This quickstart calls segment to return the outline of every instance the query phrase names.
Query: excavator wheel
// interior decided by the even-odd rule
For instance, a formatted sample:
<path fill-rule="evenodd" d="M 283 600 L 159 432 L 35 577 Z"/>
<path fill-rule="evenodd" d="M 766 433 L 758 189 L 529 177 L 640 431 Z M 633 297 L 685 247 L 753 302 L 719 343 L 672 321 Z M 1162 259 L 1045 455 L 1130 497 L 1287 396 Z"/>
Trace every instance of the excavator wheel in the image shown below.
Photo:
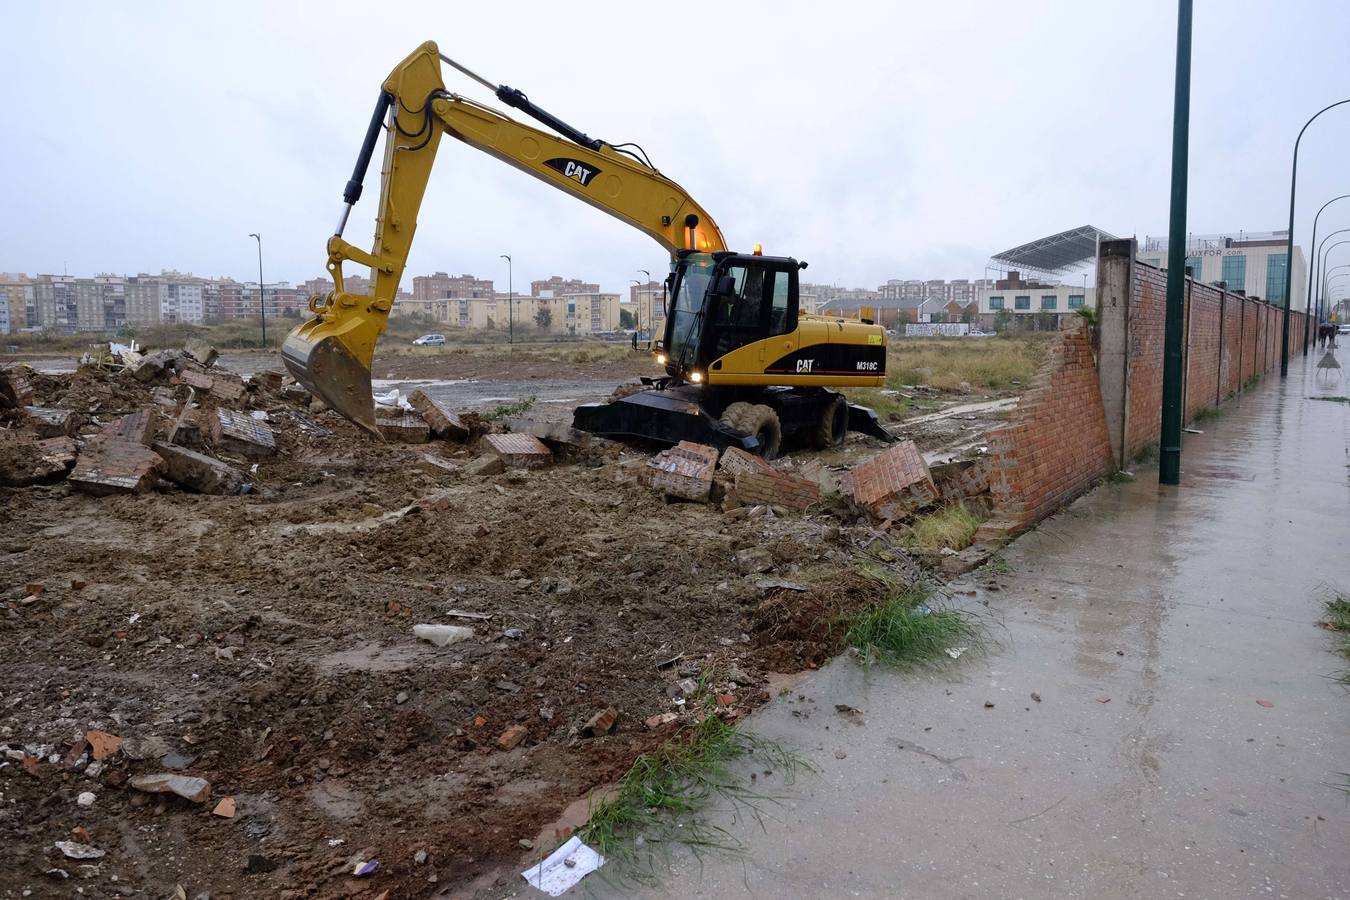
<path fill-rule="evenodd" d="M 782 430 L 778 414 L 767 405 L 736 402 L 727 406 L 720 419 L 721 423 L 740 433 L 756 437 L 759 442 L 759 455 L 768 461 L 777 456 L 781 444 Z"/>
<path fill-rule="evenodd" d="M 849 418 L 848 402 L 844 396 L 835 394 L 829 403 L 823 406 L 820 418 L 810 432 L 811 446 L 817 450 L 823 450 L 842 445 L 847 434 Z"/>

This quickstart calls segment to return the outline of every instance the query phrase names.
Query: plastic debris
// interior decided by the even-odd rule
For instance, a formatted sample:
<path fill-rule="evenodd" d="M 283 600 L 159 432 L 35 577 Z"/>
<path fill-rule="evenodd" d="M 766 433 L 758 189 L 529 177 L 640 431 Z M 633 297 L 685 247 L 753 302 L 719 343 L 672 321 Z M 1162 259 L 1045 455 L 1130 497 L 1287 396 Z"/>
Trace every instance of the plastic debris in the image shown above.
<path fill-rule="evenodd" d="M 541 862 L 523 871 L 521 875 L 530 885 L 551 896 L 559 896 L 576 884 L 586 875 L 604 865 L 605 858 L 574 836 L 559 847 Z"/>
<path fill-rule="evenodd" d="M 357 877 L 364 877 L 372 874 L 379 868 L 380 864 L 378 860 L 369 860 L 365 861 L 359 861 L 353 866 L 352 874 Z"/>
<path fill-rule="evenodd" d="M 413 626 L 413 632 L 416 637 L 427 641 L 439 647 L 445 647 L 473 637 L 475 631 L 469 627 L 449 625 L 423 624 Z"/>
<path fill-rule="evenodd" d="M 958 659 L 962 654 L 968 650 L 968 646 L 961 646 L 959 647 L 953 647 L 945 648 L 944 652 L 952 659 Z"/>
<path fill-rule="evenodd" d="M 106 851 L 91 845 L 73 841 L 59 841 L 54 844 L 63 854 L 66 858 L 80 860 L 101 858 L 106 855 Z"/>
<path fill-rule="evenodd" d="M 927 616 L 932 613 L 932 609 L 924 603 L 920 603 L 914 607 L 911 612 L 912 617 L 919 618 Z"/>

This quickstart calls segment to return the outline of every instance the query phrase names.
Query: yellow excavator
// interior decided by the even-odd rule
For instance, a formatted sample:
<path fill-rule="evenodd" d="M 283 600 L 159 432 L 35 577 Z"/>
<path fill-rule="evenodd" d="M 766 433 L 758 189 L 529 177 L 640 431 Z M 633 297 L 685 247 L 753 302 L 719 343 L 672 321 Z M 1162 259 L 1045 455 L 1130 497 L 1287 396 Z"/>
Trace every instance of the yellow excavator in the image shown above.
<path fill-rule="evenodd" d="M 580 405 L 574 412 L 574 426 L 594 433 L 672 443 L 685 439 L 745 449 L 772 458 L 784 437 L 801 436 L 818 448 L 839 444 L 849 428 L 890 440 L 870 409 L 851 405 L 831 387 L 882 385 L 885 378 L 887 340 L 884 328 L 869 321 L 815 316 L 799 312 L 798 272 L 808 264 L 789 258 L 730 252 L 714 219 L 677 184 L 660 173 L 636 144 L 612 144 L 590 137 L 535 105 L 519 90 L 490 82 L 440 53 L 436 44 L 427 41 L 400 63 L 383 84 L 351 179 L 346 183 L 338 226 L 328 243 L 327 268 L 336 289 L 308 302 L 313 317 L 289 333 L 282 350 L 288 371 L 332 408 L 378 437 L 370 374 L 377 338 L 384 331 L 405 267 L 431 168 L 444 132 L 590 204 L 648 234 L 672 255 L 664 333 L 653 348 L 665 378 L 643 378 L 645 389 L 609 403 Z M 374 246 L 368 253 L 344 240 L 343 233 L 382 130 L 386 136 Z M 556 133 L 534 128 L 444 89 L 442 61 Z M 354 294 L 345 290 L 342 266 L 347 260 L 370 268 L 373 294 Z"/>

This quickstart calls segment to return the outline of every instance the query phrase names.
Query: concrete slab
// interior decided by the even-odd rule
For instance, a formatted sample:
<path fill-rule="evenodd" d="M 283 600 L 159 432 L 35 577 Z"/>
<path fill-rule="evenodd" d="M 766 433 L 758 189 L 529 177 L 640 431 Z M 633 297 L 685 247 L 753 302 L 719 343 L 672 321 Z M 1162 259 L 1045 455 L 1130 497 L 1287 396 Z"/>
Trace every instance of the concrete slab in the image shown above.
<path fill-rule="evenodd" d="M 48 438 L 74 435 L 80 423 L 80 417 L 70 410 L 65 409 L 28 406 L 24 410 L 28 417 L 27 424 L 43 438 Z"/>
<path fill-rule="evenodd" d="M 1350 891 L 1350 807 L 1340 789 L 1350 758 L 1350 698 L 1327 674 L 1345 665 L 1316 623 L 1326 584 L 1349 581 L 1345 564 L 1350 487 L 1344 472 L 1350 417 L 1346 405 L 1305 399 L 1317 391 L 1295 356 L 1287 383 L 1268 379 L 1185 442 L 1181 488 L 1160 488 L 1153 468 L 1130 484 L 1102 486 L 1003 550 L 1012 571 L 996 593 L 969 582 L 975 597 L 958 597 L 988 621 L 989 652 L 969 651 L 947 671 L 922 676 L 864 669 L 840 658 L 752 716 L 749 727 L 794 749 L 819 768 L 790 784 L 747 763 L 740 772 L 758 771 L 761 816 L 723 808 L 710 821 L 744 845 L 740 857 L 679 853 L 650 887 L 587 879 L 592 894 L 608 898 L 946 897 L 1121 898 L 1347 897 Z M 836 702 L 863 710 L 858 726 L 835 712 Z"/>
<path fill-rule="evenodd" d="M 12 446 L 0 458 L 0 486 L 21 487 L 57 481 L 65 477 L 74 465 L 77 457 L 77 445 L 71 437 L 56 437 Z"/>
<path fill-rule="evenodd" d="M 151 447 L 162 459 L 161 472 L 164 478 L 196 492 L 211 494 L 236 494 L 248 479 L 241 471 L 217 459 L 180 446 L 158 442 Z"/>
<path fill-rule="evenodd" d="M 94 496 L 142 492 L 154 485 L 161 458 L 144 444 L 129 440 L 90 441 L 80 453 L 68 480 L 75 489 Z"/>
<path fill-rule="evenodd" d="M 468 438 L 469 432 L 457 414 L 448 404 L 436 399 L 419 388 L 409 395 L 408 400 L 412 407 L 429 425 L 434 436 L 440 439 L 461 442 Z"/>
<path fill-rule="evenodd" d="M 514 467 L 535 468 L 546 467 L 552 460 L 552 453 L 548 447 L 532 435 L 517 433 L 484 435 L 484 444 L 489 451 L 499 457 L 505 465 Z"/>
<path fill-rule="evenodd" d="M 399 416 L 377 416 L 376 423 L 381 434 L 388 441 L 396 443 L 421 444 L 430 441 L 431 429 L 427 422 L 417 415 L 401 415 Z"/>

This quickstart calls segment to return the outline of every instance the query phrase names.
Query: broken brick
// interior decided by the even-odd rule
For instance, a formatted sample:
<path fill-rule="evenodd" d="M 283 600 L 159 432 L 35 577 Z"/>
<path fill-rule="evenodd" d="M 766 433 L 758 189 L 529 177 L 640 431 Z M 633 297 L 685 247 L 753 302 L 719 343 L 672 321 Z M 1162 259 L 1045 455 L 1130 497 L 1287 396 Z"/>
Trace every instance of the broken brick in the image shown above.
<path fill-rule="evenodd" d="M 638 481 L 666 495 L 705 503 L 709 498 L 712 486 L 714 470 L 718 459 L 718 450 L 710 446 L 682 440 L 677 446 L 665 450 L 648 460 L 638 471 Z"/>
<path fill-rule="evenodd" d="M 94 760 L 99 761 L 105 760 L 118 752 L 121 748 L 124 740 L 120 737 L 103 731 L 91 730 L 85 733 L 84 740 L 88 743 Z"/>
<path fill-rule="evenodd" d="M 717 468 L 733 476 L 743 473 L 772 473 L 776 472 L 772 465 L 762 458 L 738 447 L 728 447 L 722 453 Z"/>
<path fill-rule="evenodd" d="M 804 510 L 820 499 L 820 486 L 817 482 L 771 469 L 767 472 L 741 471 L 735 477 L 735 488 L 738 499 L 745 504 L 766 504 L 780 506 L 795 510 Z"/>
<path fill-rule="evenodd" d="M 676 722 L 678 718 L 678 714 L 671 712 L 665 712 L 648 717 L 644 723 L 647 729 L 655 731 L 665 727 Z"/>
<path fill-rule="evenodd" d="M 552 453 L 546 445 L 532 435 L 515 433 L 485 435 L 484 441 L 488 449 L 502 460 L 505 465 L 514 467 L 535 468 L 547 466 L 552 459 Z"/>
<path fill-rule="evenodd" d="M 431 428 L 422 418 L 414 415 L 403 415 L 399 416 L 377 416 L 376 425 L 381 434 L 387 441 L 396 443 L 419 444 L 428 442 L 430 438 Z"/>
<path fill-rule="evenodd" d="M 161 460 L 160 456 L 142 444 L 129 440 L 100 440 L 96 439 L 88 444 L 80 454 L 69 476 L 70 483 L 78 490 L 94 496 L 104 496 L 117 493 L 133 493 L 147 491 L 154 483 Z"/>
<path fill-rule="evenodd" d="M 155 423 L 155 412 L 150 409 L 141 409 L 114 420 L 100 430 L 90 443 L 95 444 L 126 442 L 149 447 L 154 435 Z"/>
<path fill-rule="evenodd" d="M 8 366 L 0 369 L 0 407 L 21 408 L 32 405 L 34 397 L 33 391 L 25 370 L 19 366 Z"/>
<path fill-rule="evenodd" d="M 903 441 L 853 468 L 851 475 L 852 490 L 855 502 L 878 518 L 896 520 L 901 519 L 938 500 L 939 493 L 926 464 L 913 441 Z"/>
<path fill-rule="evenodd" d="M 617 720 L 618 712 L 615 708 L 611 706 L 597 713 L 589 719 L 582 729 L 582 733 L 588 736 L 596 737 L 608 734 L 613 728 Z"/>
<path fill-rule="evenodd" d="M 527 727 L 517 724 L 510 727 L 500 735 L 497 741 L 499 747 L 503 750 L 510 750 L 517 746 L 527 735 Z"/>
<path fill-rule="evenodd" d="M 189 449 L 171 444 L 156 443 L 151 447 L 163 460 L 161 474 L 168 480 L 197 492 L 208 494 L 236 494 L 247 480 L 241 471 L 221 461 Z"/>
<path fill-rule="evenodd" d="M 264 423 L 253 418 L 248 414 L 217 408 L 215 417 L 208 422 L 211 443 L 220 449 L 250 458 L 260 458 L 275 454 L 277 448 L 272 430 Z"/>
<path fill-rule="evenodd" d="M 420 389 L 416 389 L 409 395 L 408 400 L 413 408 L 429 426 L 432 434 L 439 439 L 461 442 L 468 438 L 469 431 L 457 414 L 442 402 L 433 398 Z"/>
<path fill-rule="evenodd" d="M 200 390 L 206 391 L 219 399 L 229 402 L 236 402 L 242 399 L 247 391 L 242 379 L 235 375 L 212 375 L 185 368 L 178 376 L 179 382 Z"/>
<path fill-rule="evenodd" d="M 74 435 L 79 423 L 79 418 L 71 410 L 28 406 L 24 409 L 28 417 L 27 422 L 42 438 L 49 438 Z"/>

